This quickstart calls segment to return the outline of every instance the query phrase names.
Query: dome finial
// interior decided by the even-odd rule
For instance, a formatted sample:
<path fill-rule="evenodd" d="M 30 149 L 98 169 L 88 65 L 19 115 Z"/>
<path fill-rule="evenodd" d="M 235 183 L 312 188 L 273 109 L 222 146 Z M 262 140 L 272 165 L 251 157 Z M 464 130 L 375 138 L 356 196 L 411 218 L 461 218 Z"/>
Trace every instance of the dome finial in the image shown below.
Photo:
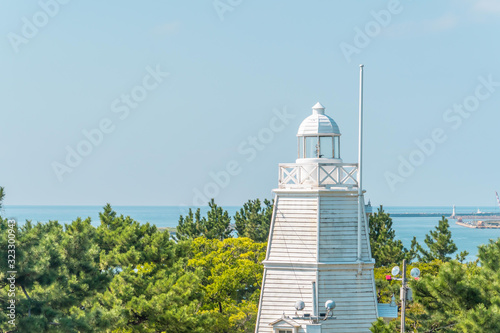
<path fill-rule="evenodd" d="M 324 114 L 325 107 L 319 102 L 318 102 L 312 107 L 313 111 L 313 114 Z"/>

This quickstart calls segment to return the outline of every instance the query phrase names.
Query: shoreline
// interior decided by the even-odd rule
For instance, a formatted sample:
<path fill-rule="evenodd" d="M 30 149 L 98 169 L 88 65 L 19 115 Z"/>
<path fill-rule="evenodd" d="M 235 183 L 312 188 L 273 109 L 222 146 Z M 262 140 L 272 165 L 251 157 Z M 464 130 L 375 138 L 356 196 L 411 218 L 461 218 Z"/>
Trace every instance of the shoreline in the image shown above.
<path fill-rule="evenodd" d="M 456 224 L 465 227 L 475 229 L 500 229 L 500 225 L 482 225 L 472 224 L 460 222 L 457 221 Z"/>

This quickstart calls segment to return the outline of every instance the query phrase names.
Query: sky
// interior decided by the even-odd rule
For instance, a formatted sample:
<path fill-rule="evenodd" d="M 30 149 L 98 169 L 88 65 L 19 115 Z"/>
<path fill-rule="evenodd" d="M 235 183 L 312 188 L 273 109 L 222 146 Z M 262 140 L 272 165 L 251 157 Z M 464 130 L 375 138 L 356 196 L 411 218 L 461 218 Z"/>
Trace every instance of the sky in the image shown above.
<path fill-rule="evenodd" d="M 5 205 L 176 205 L 202 205 L 212 196 L 219 205 L 239 205 L 252 198 L 271 198 L 278 183 L 278 164 L 295 162 L 297 152 L 296 132 L 302 120 L 311 114 L 311 107 L 319 100 L 341 129 L 341 157 L 345 163 L 357 163 L 359 65 L 364 63 L 364 186 L 367 198 L 377 205 L 436 205 L 496 206 L 495 191 L 500 189 L 498 139 L 500 116 L 500 4 L 497 0 L 413 1 L 329 1 L 253 0 L 158 1 L 0 0 L 0 154 L 0 186 L 6 187 Z"/>

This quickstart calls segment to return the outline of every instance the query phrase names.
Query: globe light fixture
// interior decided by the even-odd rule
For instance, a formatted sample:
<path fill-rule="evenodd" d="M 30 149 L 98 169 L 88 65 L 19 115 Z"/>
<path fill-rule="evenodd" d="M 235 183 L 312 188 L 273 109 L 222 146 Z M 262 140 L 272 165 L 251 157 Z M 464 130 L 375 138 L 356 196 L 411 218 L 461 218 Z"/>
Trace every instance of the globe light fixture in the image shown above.
<path fill-rule="evenodd" d="M 325 302 L 325 306 L 326 310 L 333 310 L 336 306 L 335 302 L 332 300 L 328 300 Z"/>
<path fill-rule="evenodd" d="M 297 300 L 295 304 L 295 309 L 298 311 L 302 311 L 305 307 L 305 303 L 301 300 Z"/>
<path fill-rule="evenodd" d="M 414 268 L 411 270 L 410 275 L 414 278 L 418 278 L 420 275 L 420 271 L 419 269 L 415 267 L 416 268 Z"/>

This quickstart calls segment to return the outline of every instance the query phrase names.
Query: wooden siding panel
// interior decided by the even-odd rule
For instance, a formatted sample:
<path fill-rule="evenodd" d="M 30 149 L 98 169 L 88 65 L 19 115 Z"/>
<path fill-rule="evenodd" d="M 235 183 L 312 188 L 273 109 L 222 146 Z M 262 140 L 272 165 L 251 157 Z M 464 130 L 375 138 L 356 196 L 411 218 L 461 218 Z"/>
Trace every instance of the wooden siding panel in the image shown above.
<path fill-rule="evenodd" d="M 347 262 L 357 260 L 358 218 L 358 204 L 357 197 L 353 196 L 348 198 L 334 197 L 320 197 L 320 238 L 319 255 L 320 261 L 330 261 Z M 363 215 L 363 221 L 361 230 L 362 252 L 362 259 L 366 261 L 371 260 L 371 255 L 369 252 L 368 241 L 366 238 L 366 220 Z"/>
<path fill-rule="evenodd" d="M 319 303 L 321 307 L 327 300 L 331 299 L 336 302 L 336 307 L 333 312 L 337 319 L 325 321 L 325 324 L 321 326 L 326 331 L 330 330 L 334 332 L 370 332 L 370 328 L 376 319 L 376 313 L 375 296 L 373 292 L 373 270 L 364 270 L 362 275 L 357 278 L 357 270 L 352 269 L 350 270 L 336 270 L 320 271 L 319 276 Z"/>
<path fill-rule="evenodd" d="M 306 263 L 307 262 L 316 262 L 317 250 L 317 198 L 279 198 L 276 209 L 276 213 L 270 250 L 268 260 L 273 260 Z"/>
<path fill-rule="evenodd" d="M 260 307 L 259 333 L 272 333 L 272 327 L 268 325 L 282 316 L 283 312 L 290 317 L 294 316 L 295 312 L 294 304 L 297 300 L 302 299 L 305 303 L 304 313 L 312 313 L 312 291 L 311 282 L 316 280 L 316 272 L 310 271 L 287 269 L 266 269 L 266 280 L 262 290 L 262 300 Z M 296 321 L 303 326 L 299 332 L 305 332 L 305 326 L 308 322 L 297 320 Z"/>

